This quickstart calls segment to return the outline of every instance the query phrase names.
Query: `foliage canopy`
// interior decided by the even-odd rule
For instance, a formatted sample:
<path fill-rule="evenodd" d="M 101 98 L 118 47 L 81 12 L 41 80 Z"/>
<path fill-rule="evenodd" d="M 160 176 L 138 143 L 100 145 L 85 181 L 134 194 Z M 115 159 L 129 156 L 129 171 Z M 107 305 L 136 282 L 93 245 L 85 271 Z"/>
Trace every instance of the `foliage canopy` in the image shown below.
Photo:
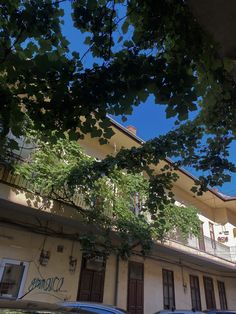
<path fill-rule="evenodd" d="M 47 136 L 52 132 L 61 138 L 67 130 L 71 138 L 75 139 L 87 133 L 104 143 L 113 134 L 107 114 L 122 115 L 132 114 L 133 107 L 146 100 L 149 95 L 154 95 L 156 104 L 166 106 L 166 117 L 176 117 L 176 128 L 164 136 L 155 138 L 147 142 L 141 149 L 121 152 L 112 163 L 117 162 L 127 169 L 138 168 L 141 172 L 146 164 L 155 163 L 169 156 L 179 157 L 179 165 L 191 165 L 198 170 L 209 171 L 208 175 L 198 180 L 202 190 L 206 190 L 208 184 L 214 186 L 230 180 L 230 172 L 235 171 L 235 166 L 228 161 L 228 147 L 235 138 L 235 123 L 236 119 L 235 100 L 236 87 L 232 74 L 232 64 L 219 56 L 217 46 L 210 37 L 201 29 L 184 0 L 76 0 L 72 1 L 66 0 L 6 0 L 0 4 L 0 61 L 1 125 L 0 136 L 2 151 L 8 146 L 13 147 L 16 143 L 5 136 L 11 131 L 17 137 L 33 128 Z M 63 16 L 62 2 L 70 2 L 74 27 L 87 34 L 85 42 L 88 46 L 88 53 L 97 58 L 98 62 L 87 68 L 84 62 L 86 55 L 81 56 L 79 51 L 73 52 L 69 50 L 69 44 L 62 34 Z M 189 120 L 189 113 L 195 111 L 195 118 Z"/>

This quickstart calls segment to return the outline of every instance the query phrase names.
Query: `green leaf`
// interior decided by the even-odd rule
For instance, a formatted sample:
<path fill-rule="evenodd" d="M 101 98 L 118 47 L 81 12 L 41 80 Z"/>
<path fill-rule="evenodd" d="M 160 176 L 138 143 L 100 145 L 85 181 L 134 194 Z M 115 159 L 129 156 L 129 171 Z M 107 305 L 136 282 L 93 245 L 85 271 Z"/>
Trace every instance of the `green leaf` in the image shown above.
<path fill-rule="evenodd" d="M 91 37 L 89 36 L 87 36 L 84 41 L 85 46 L 86 45 L 90 45 L 91 43 Z"/>
<path fill-rule="evenodd" d="M 129 27 L 129 23 L 127 19 L 126 19 L 122 25 L 121 29 L 124 35 L 125 34 L 128 32 Z"/>
<path fill-rule="evenodd" d="M 89 10 L 95 10 L 97 7 L 97 1 L 95 0 L 87 0 L 87 5 Z"/>

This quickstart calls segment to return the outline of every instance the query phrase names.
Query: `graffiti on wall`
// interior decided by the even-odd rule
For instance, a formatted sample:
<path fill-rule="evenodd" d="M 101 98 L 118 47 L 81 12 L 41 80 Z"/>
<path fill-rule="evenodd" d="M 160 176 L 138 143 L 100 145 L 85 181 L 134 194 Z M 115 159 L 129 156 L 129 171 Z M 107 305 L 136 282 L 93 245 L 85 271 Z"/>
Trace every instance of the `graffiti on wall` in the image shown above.
<path fill-rule="evenodd" d="M 64 283 L 64 277 L 50 277 L 45 279 L 39 278 L 33 278 L 28 288 L 28 291 L 31 291 L 37 289 L 44 291 L 51 292 L 62 292 L 62 288 Z"/>

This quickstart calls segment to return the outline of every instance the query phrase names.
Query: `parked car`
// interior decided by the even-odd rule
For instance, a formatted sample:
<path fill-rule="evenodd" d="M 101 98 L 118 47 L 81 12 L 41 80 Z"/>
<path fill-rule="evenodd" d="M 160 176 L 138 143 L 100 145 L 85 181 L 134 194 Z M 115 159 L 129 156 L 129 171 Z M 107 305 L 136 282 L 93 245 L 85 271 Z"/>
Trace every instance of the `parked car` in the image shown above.
<path fill-rule="evenodd" d="M 236 314 L 236 310 L 234 311 L 235 310 L 230 311 L 232 310 L 208 310 L 204 311 L 205 313 L 210 314 Z"/>
<path fill-rule="evenodd" d="M 63 302 L 58 304 L 60 305 L 60 306 L 68 308 L 72 308 L 75 312 L 82 310 L 84 310 L 95 313 L 100 314 L 123 314 L 127 313 L 125 310 L 118 308 L 114 306 L 106 305 L 100 303 L 86 302 Z"/>
<path fill-rule="evenodd" d="M 156 314 L 204 314 L 204 312 L 191 310 L 162 310 L 155 313 Z"/>
<path fill-rule="evenodd" d="M 66 314 L 71 313 L 71 309 L 61 305 L 42 302 L 32 301 L 26 300 L 0 299 L 0 314 Z M 94 312 L 90 312 L 86 310 L 81 309 L 79 312 L 81 314 L 94 314 Z"/>

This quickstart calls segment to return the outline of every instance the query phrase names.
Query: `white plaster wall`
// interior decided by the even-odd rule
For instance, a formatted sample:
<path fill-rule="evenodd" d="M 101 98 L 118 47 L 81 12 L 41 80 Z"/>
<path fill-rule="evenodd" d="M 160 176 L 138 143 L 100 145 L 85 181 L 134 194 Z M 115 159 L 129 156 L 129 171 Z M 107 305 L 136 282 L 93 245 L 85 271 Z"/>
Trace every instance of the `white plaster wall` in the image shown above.
<path fill-rule="evenodd" d="M 37 288 L 26 295 L 24 299 L 52 302 L 54 303 L 64 299 L 71 300 L 76 300 L 78 288 L 82 254 L 78 243 L 74 243 L 73 255 L 78 259 L 77 267 L 74 273 L 69 273 L 69 257 L 71 253 L 72 242 L 64 239 L 46 237 L 45 249 L 50 251 L 51 255 L 48 265 L 45 267 L 39 265 L 38 259 L 44 240 L 44 236 L 15 229 L 1 226 L 0 247 L 0 261 L 4 258 L 23 261 L 29 263 L 29 267 L 24 289 L 26 294 L 34 278 L 52 278 L 54 277 L 63 278 L 63 284 L 60 291 L 46 291 Z M 163 309 L 163 296 L 162 273 L 163 268 L 174 271 L 176 309 L 191 309 L 191 300 L 189 282 L 189 276 L 190 274 L 199 276 L 199 280 L 201 295 L 202 310 L 206 309 L 205 296 L 203 282 L 203 275 L 209 276 L 213 278 L 217 308 L 220 308 L 218 293 L 217 280 L 225 281 L 225 285 L 228 305 L 229 309 L 236 309 L 236 279 L 230 277 L 226 277 L 213 275 L 213 270 L 205 268 L 201 271 L 194 269 L 195 265 L 185 266 L 178 265 L 179 259 L 176 254 L 176 258 L 173 262 L 167 261 L 168 257 L 143 258 L 138 256 L 132 256 L 131 260 L 144 263 L 144 314 L 151 314 L 159 310 Z M 104 288 L 104 303 L 111 304 L 115 304 L 116 266 L 116 256 L 111 256 L 107 261 Z M 119 267 L 117 305 L 125 310 L 127 306 L 128 261 L 119 260 Z M 63 245 L 65 250 L 61 253 L 57 252 L 57 245 Z"/>
<path fill-rule="evenodd" d="M 199 214 L 199 218 L 203 223 L 203 229 L 204 235 L 210 238 L 209 222 L 211 222 L 213 224 L 214 228 L 215 238 L 217 242 L 218 237 L 227 237 L 228 239 L 228 241 L 223 243 L 221 243 L 227 246 L 236 246 L 236 239 L 233 234 L 233 230 L 235 227 L 236 226 L 228 222 L 224 224 L 214 222 L 214 221 L 209 219 L 203 215 L 201 214 Z M 228 231 L 229 233 L 228 235 L 224 235 L 224 231 Z"/>
<path fill-rule="evenodd" d="M 159 268 L 156 262 L 150 259 L 146 259 L 145 263 L 144 264 L 144 312 L 147 313 L 153 313 L 163 306 L 163 299 L 162 278 L 162 274 L 160 266 Z"/>
<path fill-rule="evenodd" d="M 226 294 L 228 306 L 228 309 L 235 310 L 236 306 L 236 299 L 235 297 L 236 293 L 235 288 L 236 290 L 236 279 L 230 278 L 224 278 L 225 285 L 226 289 Z"/>
<path fill-rule="evenodd" d="M 17 260 L 30 263 L 29 264 L 24 290 L 27 294 L 24 299 L 52 302 L 57 302 L 65 299 L 72 300 L 76 300 L 79 278 L 81 255 L 81 251 L 78 243 L 74 243 L 73 254 L 77 259 L 77 267 L 75 273 L 70 273 L 69 268 L 69 257 L 71 253 L 72 242 L 64 239 L 47 237 L 45 242 L 44 249 L 50 251 L 50 258 L 47 266 L 41 266 L 39 263 L 39 257 L 45 237 L 43 236 L 28 232 L 1 226 L 1 234 L 6 238 L 0 237 L 0 260 L 7 259 Z M 29 293 L 30 285 L 32 288 L 32 283 L 34 279 L 42 279 L 53 278 L 56 277 L 63 281 L 60 291 L 45 291 L 45 289 L 40 289 L 36 288 Z M 57 252 L 57 245 L 63 245 L 64 249 L 62 253 Z"/>
<path fill-rule="evenodd" d="M 235 297 L 236 291 L 236 278 L 229 278 L 213 274 L 211 270 L 206 268 L 201 271 L 185 266 L 180 266 L 169 262 L 159 261 L 147 257 L 143 262 L 144 264 L 144 314 L 152 314 L 163 309 L 163 296 L 162 273 L 162 268 L 174 271 L 175 295 L 176 309 L 187 309 L 191 310 L 192 307 L 191 302 L 191 295 L 189 279 L 189 275 L 195 275 L 199 277 L 199 281 L 201 300 L 202 310 L 206 310 L 206 304 L 203 277 L 204 275 L 212 278 L 214 286 L 216 303 L 217 308 L 220 308 L 219 296 L 218 293 L 217 280 L 223 281 L 225 284 L 228 307 L 231 310 L 236 308 L 236 301 Z M 126 262 L 120 263 L 120 269 L 122 269 L 122 276 L 120 276 L 119 287 L 119 292 L 120 298 L 118 298 L 118 306 L 125 309 L 127 305 L 127 284 L 125 284 L 128 278 L 127 267 L 124 269 Z M 137 260 L 137 258 L 132 258 L 132 260 L 141 262 L 141 259 Z M 176 263 L 178 263 L 178 258 L 176 258 Z"/>
<path fill-rule="evenodd" d="M 127 305 L 127 299 L 128 281 L 128 262 L 123 260 L 120 260 L 119 263 L 119 267 L 118 286 L 118 290 L 117 301 L 117 305 L 121 308 L 126 309 Z"/>
<path fill-rule="evenodd" d="M 106 262 L 106 270 L 105 275 L 104 288 L 103 303 L 113 305 L 115 302 L 115 289 L 116 269 L 116 258 L 113 254 L 113 256 L 110 256 Z"/>

